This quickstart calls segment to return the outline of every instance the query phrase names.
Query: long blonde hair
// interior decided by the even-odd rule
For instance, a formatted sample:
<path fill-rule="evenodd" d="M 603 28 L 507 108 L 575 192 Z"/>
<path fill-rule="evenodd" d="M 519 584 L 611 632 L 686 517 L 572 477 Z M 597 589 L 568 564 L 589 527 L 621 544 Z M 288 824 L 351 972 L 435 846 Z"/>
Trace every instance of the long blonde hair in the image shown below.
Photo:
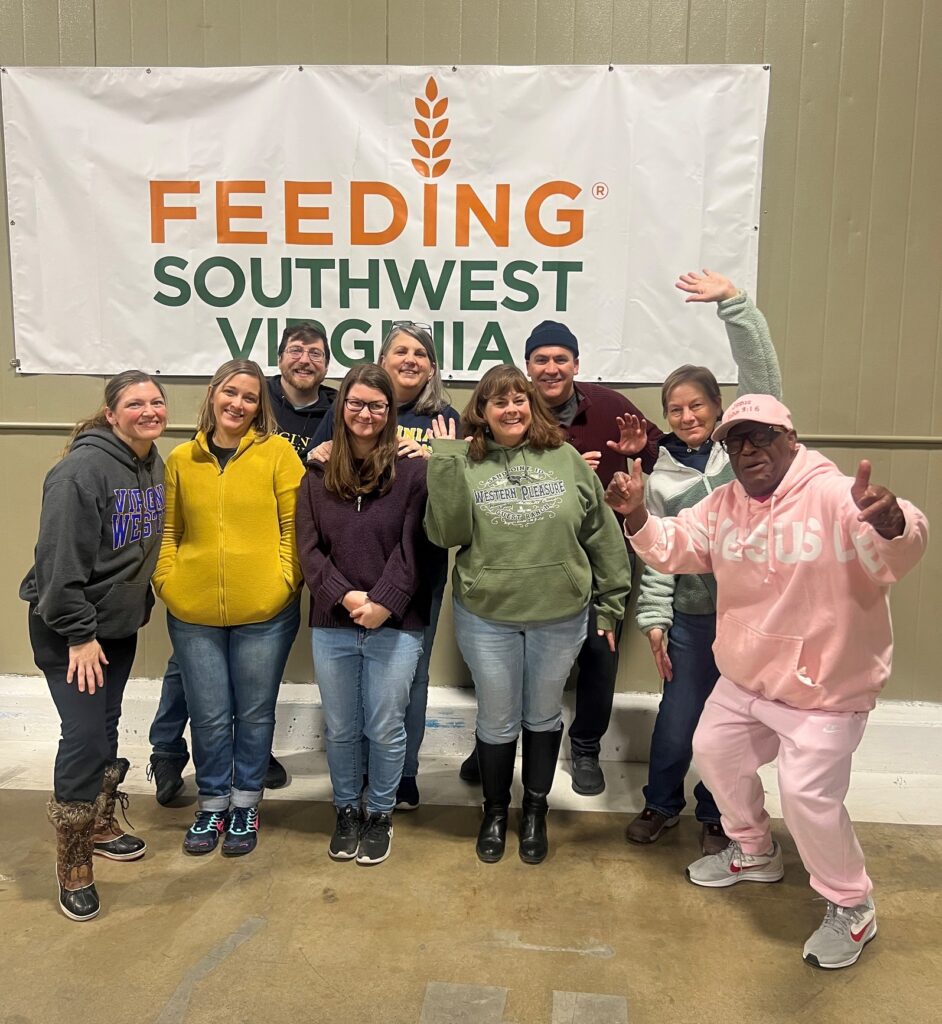
<path fill-rule="evenodd" d="M 199 410 L 197 420 L 197 428 L 208 437 L 217 425 L 213 408 L 213 399 L 218 389 L 236 375 L 244 374 L 256 378 L 259 390 L 259 405 L 250 427 L 254 430 L 259 439 L 264 440 L 279 430 L 271 404 L 267 380 L 258 364 L 252 360 L 234 359 L 222 364 L 213 375 Z"/>

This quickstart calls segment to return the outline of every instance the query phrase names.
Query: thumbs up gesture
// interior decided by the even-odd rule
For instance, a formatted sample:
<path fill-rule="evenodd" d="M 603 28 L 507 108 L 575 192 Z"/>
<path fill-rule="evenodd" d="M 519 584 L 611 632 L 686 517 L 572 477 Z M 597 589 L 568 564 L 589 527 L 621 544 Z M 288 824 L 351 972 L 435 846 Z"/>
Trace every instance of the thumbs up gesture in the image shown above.
<path fill-rule="evenodd" d="M 892 539 L 901 535 L 905 527 L 905 518 L 894 494 L 885 487 L 870 483 L 872 468 L 869 460 L 860 460 L 851 491 L 851 495 L 860 512 L 857 518 L 862 522 L 869 523 L 877 533 L 886 539 Z"/>

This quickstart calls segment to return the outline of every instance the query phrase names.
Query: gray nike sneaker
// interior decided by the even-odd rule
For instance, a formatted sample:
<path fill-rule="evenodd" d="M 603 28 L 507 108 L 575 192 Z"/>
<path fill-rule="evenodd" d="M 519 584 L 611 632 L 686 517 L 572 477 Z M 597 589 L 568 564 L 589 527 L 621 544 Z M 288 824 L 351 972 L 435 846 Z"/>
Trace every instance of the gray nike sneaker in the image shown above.
<path fill-rule="evenodd" d="M 744 853 L 738 843 L 733 841 L 719 853 L 703 857 L 688 866 L 685 874 L 692 883 L 706 887 L 727 887 L 743 881 L 774 883 L 781 880 L 785 876 L 780 846 L 774 840 L 772 850 L 769 854 L 756 855 Z"/>
<path fill-rule="evenodd" d="M 852 907 L 842 907 L 828 900 L 825 916 L 821 925 L 811 936 L 804 946 L 803 957 L 807 963 L 821 968 L 838 969 L 854 964 L 860 956 L 865 945 L 876 935 L 877 929 L 874 904 L 871 897 L 866 902 Z"/>

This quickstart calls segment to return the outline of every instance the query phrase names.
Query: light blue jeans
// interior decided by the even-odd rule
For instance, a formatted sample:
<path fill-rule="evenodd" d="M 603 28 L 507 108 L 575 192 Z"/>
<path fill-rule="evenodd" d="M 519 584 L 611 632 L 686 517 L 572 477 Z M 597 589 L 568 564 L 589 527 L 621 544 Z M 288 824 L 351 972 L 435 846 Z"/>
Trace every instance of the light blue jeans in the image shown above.
<path fill-rule="evenodd" d="M 406 746 L 405 714 L 409 699 L 410 687 L 422 650 L 422 632 L 381 627 L 377 629 L 314 627 L 312 631 L 312 647 L 316 678 L 320 691 L 326 726 L 327 755 L 335 805 L 339 808 L 358 804 L 364 768 L 361 739 L 365 736 L 369 744 L 369 786 L 366 809 L 370 813 L 389 813 L 394 809 L 396 792 L 402 775 Z"/>
<path fill-rule="evenodd" d="M 473 678 L 478 704 L 476 733 L 487 744 L 503 744 L 516 739 L 523 725 L 532 732 L 551 732 L 560 728 L 563 691 L 572 666 L 586 638 L 588 608 L 570 618 L 548 622 L 510 624 L 487 620 L 471 613 L 454 599 L 455 638 Z"/>
<path fill-rule="evenodd" d="M 231 807 L 252 807 L 260 801 L 275 725 L 275 705 L 287 658 L 299 625 L 299 600 L 295 599 L 282 611 L 266 622 L 226 627 L 191 624 L 178 619 L 168 612 L 167 620 L 175 658 L 181 672 L 189 713 L 200 810 L 224 811 Z"/>

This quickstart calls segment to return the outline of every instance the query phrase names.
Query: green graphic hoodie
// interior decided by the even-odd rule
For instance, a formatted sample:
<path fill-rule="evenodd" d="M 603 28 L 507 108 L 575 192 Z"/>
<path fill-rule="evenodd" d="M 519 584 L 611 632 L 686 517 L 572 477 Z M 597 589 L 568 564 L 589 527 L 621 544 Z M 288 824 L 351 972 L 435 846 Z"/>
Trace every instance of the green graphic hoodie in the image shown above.
<path fill-rule="evenodd" d="M 428 469 L 428 502 L 424 524 L 430 540 L 441 547 L 459 546 L 453 578 L 453 593 L 467 610 L 483 618 L 503 622 L 543 622 L 572 617 L 594 601 L 600 629 L 611 630 L 624 615 L 626 596 L 630 588 L 630 570 L 625 546 L 614 514 L 603 502 L 603 489 L 596 474 L 570 444 L 538 453 L 525 444 L 511 449 L 488 441 L 486 458 L 478 464 L 469 459 L 467 441 L 434 439 Z"/>

